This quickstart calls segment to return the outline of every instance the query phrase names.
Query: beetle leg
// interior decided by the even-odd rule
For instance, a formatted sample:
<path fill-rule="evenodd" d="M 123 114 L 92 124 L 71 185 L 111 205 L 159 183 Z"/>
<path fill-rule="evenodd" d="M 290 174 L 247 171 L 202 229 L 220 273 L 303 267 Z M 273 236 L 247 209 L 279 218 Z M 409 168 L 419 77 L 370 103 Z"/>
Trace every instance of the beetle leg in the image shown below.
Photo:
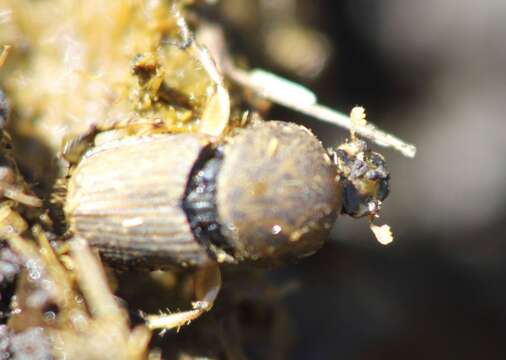
<path fill-rule="evenodd" d="M 218 265 L 215 264 L 198 270 L 194 277 L 194 289 L 197 300 L 192 303 L 193 310 L 156 315 L 142 315 L 146 322 L 146 326 L 151 330 L 161 329 L 162 333 L 168 330 L 176 328 L 178 329 L 196 319 L 204 313 L 210 310 L 212 307 L 221 287 L 221 273 Z"/>

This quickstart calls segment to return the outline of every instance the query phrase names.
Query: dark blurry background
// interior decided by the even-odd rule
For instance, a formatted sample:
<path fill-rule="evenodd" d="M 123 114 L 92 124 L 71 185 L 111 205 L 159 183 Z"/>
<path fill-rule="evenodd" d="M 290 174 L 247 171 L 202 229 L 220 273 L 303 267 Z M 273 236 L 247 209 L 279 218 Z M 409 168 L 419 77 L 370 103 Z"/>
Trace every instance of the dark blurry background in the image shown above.
<path fill-rule="evenodd" d="M 274 1 L 222 0 L 220 5 L 235 43 L 256 66 L 263 66 L 306 84 L 318 94 L 321 102 L 346 112 L 358 104 L 365 106 L 370 121 L 418 146 L 416 159 L 408 159 L 390 150 L 379 149 L 387 158 L 392 175 L 392 192 L 384 207 L 382 221 L 391 225 L 396 235 L 395 243 L 385 247 L 375 242 L 365 221 L 338 220 L 332 239 L 320 252 L 298 264 L 272 273 L 273 283 L 297 280 L 301 287 L 284 299 L 292 326 L 293 344 L 290 359 L 506 359 L 506 245 L 505 226 L 506 168 L 503 157 L 506 149 L 504 116 L 506 85 L 506 2 L 499 0 L 479 1 L 435 0 L 415 1 L 393 0 L 304 1 L 284 0 Z M 295 119 L 314 129 L 328 146 L 343 141 L 346 133 L 290 111 L 274 107 L 271 118 Z"/>

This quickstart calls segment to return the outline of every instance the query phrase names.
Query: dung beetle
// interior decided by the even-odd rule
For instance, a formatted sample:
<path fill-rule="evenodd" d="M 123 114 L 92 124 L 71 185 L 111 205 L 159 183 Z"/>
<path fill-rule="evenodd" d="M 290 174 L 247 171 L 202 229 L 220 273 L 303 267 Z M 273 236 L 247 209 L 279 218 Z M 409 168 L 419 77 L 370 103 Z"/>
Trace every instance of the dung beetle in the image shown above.
<path fill-rule="evenodd" d="M 278 262 L 311 254 L 321 247 L 338 215 L 344 211 L 356 216 L 368 215 L 367 210 L 360 209 L 372 201 L 384 199 L 388 191 L 388 173 L 381 158 L 374 152 L 366 156 L 374 158 L 370 164 L 353 158 L 341 149 L 333 156 L 340 159 L 336 162 L 313 134 L 302 126 L 280 121 L 259 122 L 242 130 L 224 144 L 216 144 L 204 135 L 189 134 L 149 136 L 131 139 L 124 139 L 95 148 L 82 159 L 69 182 L 65 209 L 71 232 L 86 239 L 109 260 L 155 268 L 196 267 L 213 262 L 232 262 L 249 261 Z M 347 174 L 338 165 L 351 167 Z M 364 181 L 368 182 L 363 189 L 358 189 Z M 356 180 L 367 173 L 367 179 Z"/>
<path fill-rule="evenodd" d="M 122 138 L 96 145 L 83 155 L 68 180 L 64 211 L 71 236 L 89 241 L 109 262 L 135 268 L 160 269 L 195 269 L 195 301 L 192 310 L 176 313 L 144 316 L 150 329 L 168 329 L 186 324 L 211 308 L 220 288 L 219 263 L 252 263 L 273 264 L 310 255 L 322 246 L 339 214 L 346 213 L 354 217 L 368 216 L 372 222 L 389 190 L 389 175 L 382 156 L 373 152 L 352 132 L 351 140 L 336 149 L 326 150 L 318 139 L 305 127 L 288 122 L 255 120 L 247 127 L 234 127 L 231 133 L 223 136 L 230 114 L 230 100 L 219 67 L 233 80 L 285 105 L 290 101 L 290 93 L 307 94 L 305 90 L 282 81 L 269 79 L 269 88 L 282 84 L 282 90 L 266 93 L 262 87 L 263 81 L 256 80 L 233 66 L 225 55 L 218 66 L 205 48 L 197 45 L 183 18 L 174 5 L 173 13 L 181 30 L 182 41 L 180 47 L 197 59 L 215 85 L 213 93 L 203 112 L 200 131 L 196 133 L 158 133 Z M 324 119 L 331 112 L 310 99 L 292 107 Z M 383 144 L 399 144 L 399 140 L 368 126 L 355 126 L 359 133 L 370 137 L 379 134 Z M 146 62 L 149 57 L 136 57 L 133 66 L 134 74 L 139 74 L 139 69 L 157 69 Z M 81 137 L 91 145 L 93 138 L 92 134 Z M 157 76 L 156 70 L 141 75 Z M 150 83 L 143 77 L 141 84 Z"/>
<path fill-rule="evenodd" d="M 370 151 L 361 140 L 343 145 L 335 151 L 325 149 L 317 138 L 306 127 L 282 121 L 258 121 L 220 142 L 202 134 L 166 134 L 121 139 L 97 146 L 85 154 L 75 169 L 68 183 L 68 192 L 64 208 L 71 233 L 76 237 L 85 239 L 109 261 L 136 268 L 163 269 L 189 268 L 217 270 L 218 263 L 258 262 L 271 264 L 310 255 L 322 246 L 339 214 L 345 212 L 357 217 L 371 214 L 388 193 L 388 176 L 382 156 Z M 193 319 L 213 304 L 214 296 L 208 301 L 195 303 L 194 308 L 183 322 Z M 159 324 L 147 318 L 151 328 L 180 326 L 181 321 Z M 211 286 L 215 295 L 219 287 L 219 273 Z"/>

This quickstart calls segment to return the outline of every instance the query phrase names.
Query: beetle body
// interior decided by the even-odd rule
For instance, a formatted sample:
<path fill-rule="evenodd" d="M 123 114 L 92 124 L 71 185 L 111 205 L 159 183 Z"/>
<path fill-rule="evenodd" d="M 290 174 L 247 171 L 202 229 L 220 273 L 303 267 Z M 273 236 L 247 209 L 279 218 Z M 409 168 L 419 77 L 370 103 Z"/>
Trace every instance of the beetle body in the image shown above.
<path fill-rule="evenodd" d="M 216 144 L 207 136 L 195 134 L 162 135 L 123 139 L 95 147 L 82 158 L 69 182 L 65 211 L 71 231 L 99 249 L 104 257 L 115 262 L 152 268 L 200 267 L 213 262 L 265 261 L 272 262 L 311 254 L 322 245 L 341 208 L 340 186 L 336 179 L 336 169 L 319 140 L 306 128 L 291 123 L 273 121 L 258 123 L 241 130 L 222 144 Z"/>

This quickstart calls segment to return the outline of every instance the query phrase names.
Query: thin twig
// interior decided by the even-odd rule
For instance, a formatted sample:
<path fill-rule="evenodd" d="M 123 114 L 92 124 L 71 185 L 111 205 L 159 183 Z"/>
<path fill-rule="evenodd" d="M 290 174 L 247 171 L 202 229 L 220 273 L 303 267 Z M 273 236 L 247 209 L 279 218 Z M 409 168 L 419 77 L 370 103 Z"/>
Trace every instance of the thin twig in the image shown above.
<path fill-rule="evenodd" d="M 237 68 L 228 62 L 225 70 L 228 76 L 234 81 L 243 86 L 250 88 L 258 94 L 274 102 L 331 124 L 339 126 L 346 129 L 351 130 L 353 125 L 350 117 L 333 109 L 317 103 L 316 98 L 312 92 L 298 84 L 294 83 L 262 70 L 245 71 Z M 363 137 L 373 141 L 380 146 L 391 147 L 399 151 L 404 155 L 411 158 L 415 157 L 416 151 L 416 146 L 407 143 L 391 134 L 380 130 L 370 123 L 366 125 L 354 128 L 355 132 Z"/>

